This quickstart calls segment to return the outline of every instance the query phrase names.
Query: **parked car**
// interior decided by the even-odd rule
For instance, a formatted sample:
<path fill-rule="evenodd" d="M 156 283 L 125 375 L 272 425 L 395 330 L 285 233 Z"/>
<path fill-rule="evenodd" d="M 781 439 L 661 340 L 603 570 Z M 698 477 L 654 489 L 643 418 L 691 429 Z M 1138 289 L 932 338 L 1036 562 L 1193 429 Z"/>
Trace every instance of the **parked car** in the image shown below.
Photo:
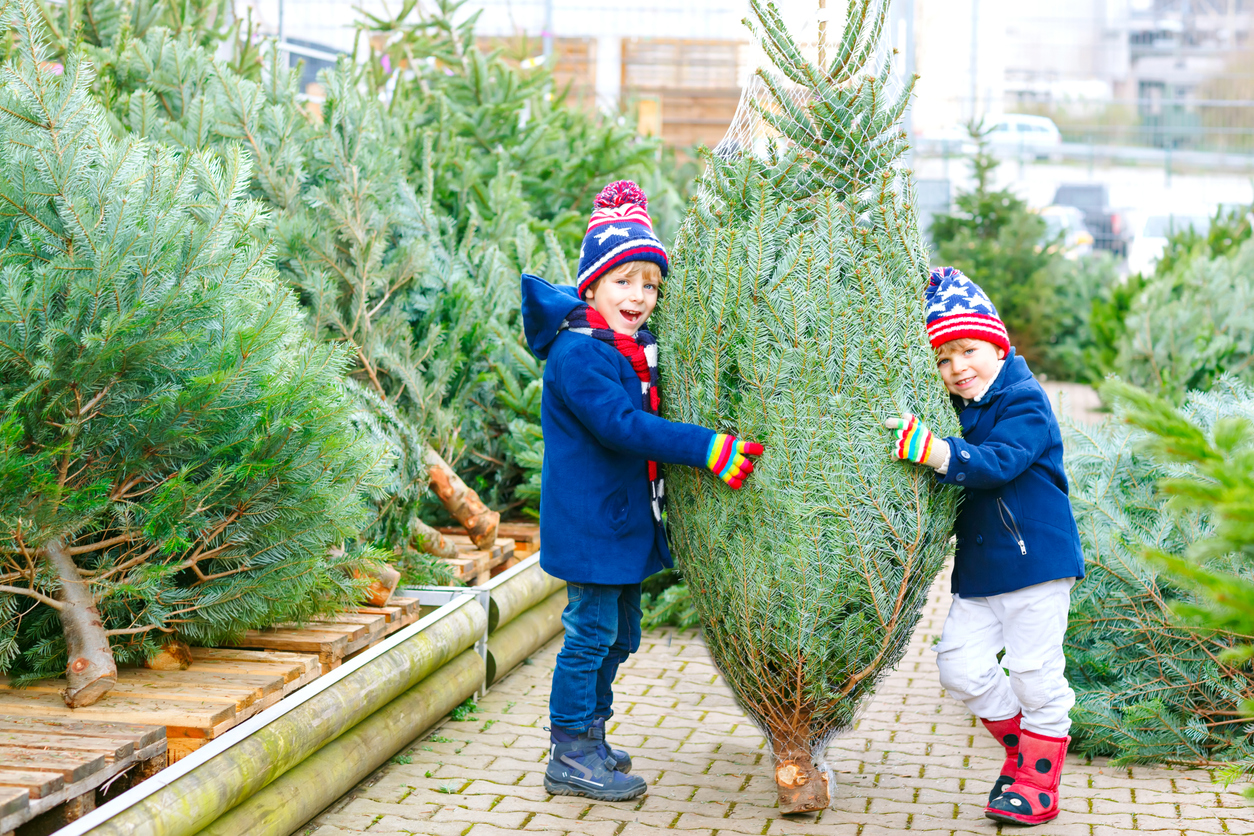
<path fill-rule="evenodd" d="M 995 153 L 1005 156 L 1016 156 L 1040 159 L 1058 158 L 1063 138 L 1055 123 L 1047 117 L 1023 114 L 1005 114 L 992 119 L 988 139 Z"/>
<path fill-rule="evenodd" d="M 1051 205 L 1041 210 L 1040 215 L 1046 224 L 1043 246 L 1057 246 L 1059 251 L 1067 259 L 1074 260 L 1092 252 L 1094 241 L 1092 234 L 1087 230 L 1083 211 L 1073 206 Z"/>
<path fill-rule="evenodd" d="M 1063 183 L 1056 191 L 1053 204 L 1076 207 L 1084 213 L 1085 226 L 1093 237 L 1095 248 L 1109 251 L 1121 258 L 1127 256 L 1130 232 L 1123 213 L 1110 208 L 1107 185 L 1100 183 Z"/>
<path fill-rule="evenodd" d="M 1130 273 L 1150 274 L 1164 251 L 1170 235 L 1189 228 L 1202 233 L 1209 227 L 1211 216 L 1202 214 L 1159 214 L 1142 216 L 1134 219 L 1133 227 L 1135 233 L 1128 250 L 1128 268 Z"/>

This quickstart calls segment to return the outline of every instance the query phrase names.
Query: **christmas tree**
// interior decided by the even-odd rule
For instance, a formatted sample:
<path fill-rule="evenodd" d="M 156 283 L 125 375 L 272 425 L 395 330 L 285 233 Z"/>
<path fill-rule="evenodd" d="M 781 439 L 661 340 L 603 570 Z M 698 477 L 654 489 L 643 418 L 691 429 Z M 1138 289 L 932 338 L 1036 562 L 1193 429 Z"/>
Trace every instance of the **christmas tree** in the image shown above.
<path fill-rule="evenodd" d="M 897 120 L 908 103 L 909 83 L 892 96 L 888 68 L 872 66 L 886 7 L 875 0 L 853 0 L 830 62 L 826 58 L 821 25 L 816 62 L 791 38 L 774 7 L 753 1 L 759 39 L 779 74 L 760 70 L 759 116 L 777 137 L 708 155 L 708 168 L 677 242 L 659 316 L 665 414 L 764 443 L 767 451 L 747 488 L 732 495 L 698 472 L 675 468 L 667 473 L 670 533 L 713 656 L 739 701 L 771 743 L 782 812 L 818 810 L 830 802 L 826 743 L 852 723 L 859 704 L 900 658 L 931 584 L 948 552 L 957 497 L 928 473 L 891 460 L 882 421 L 907 411 L 920 416 L 942 436 L 959 431 L 925 336 L 922 301 L 927 272 L 908 175 L 896 165 L 905 145 Z"/>
<path fill-rule="evenodd" d="M 250 171 L 240 150 L 178 152 L 134 138 L 115 139 L 89 89 L 92 73 L 74 50 L 60 69 L 49 64 L 32 0 L 4 4 L 3 17 L 20 35 L 0 84 L 0 288 L 5 314 L 0 320 L 0 484 L 0 667 L 29 678 L 67 669 L 66 703 L 73 707 L 93 703 L 116 682 L 116 660 L 140 661 L 173 635 L 206 644 L 257 626 L 333 611 L 351 602 L 355 590 L 349 575 L 362 558 L 333 546 L 354 536 L 368 517 L 362 495 L 383 453 L 351 428 L 352 404 L 342 384 L 347 352 L 308 340 L 296 301 L 275 275 L 260 227 L 265 211 L 244 195 Z"/>
<path fill-rule="evenodd" d="M 1109 385 L 1102 393 L 1133 426 L 1112 420 L 1098 427 L 1069 426 L 1065 440 L 1072 501 L 1085 552 L 1087 577 L 1073 592 L 1066 643 L 1069 678 L 1078 695 L 1072 730 L 1078 752 L 1115 758 L 1117 763 L 1161 762 L 1200 765 L 1221 761 L 1233 763 L 1232 774 L 1254 771 L 1254 746 L 1247 732 L 1254 709 L 1254 681 L 1249 668 L 1254 630 L 1254 564 L 1249 558 L 1250 447 L 1254 422 L 1254 390 L 1227 376 L 1210 391 L 1191 393 L 1181 412 L 1125 384 Z"/>
<path fill-rule="evenodd" d="M 353 346 L 349 382 L 358 399 L 358 420 L 390 451 L 391 467 L 371 536 L 404 549 L 414 545 L 448 557 L 457 553 L 421 519 L 428 484 L 476 542 L 487 545 L 494 539 L 498 517 L 445 461 L 464 450 L 462 435 L 481 438 L 474 400 L 492 400 L 487 363 L 498 338 L 491 325 L 508 302 L 510 268 L 497 249 L 480 241 L 473 224 L 459 237 L 404 176 L 402 127 L 360 90 L 350 63 L 322 76 L 328 97 L 311 117 L 298 97 L 298 74 L 286 70 L 273 52 L 261 82 L 252 81 L 217 63 L 194 42 L 159 29 L 125 49 L 114 70 L 120 92 L 112 102 L 118 121 L 131 131 L 179 148 L 243 148 L 256 159 L 250 192 L 270 209 L 280 275 L 299 292 L 312 333 L 320 340 Z"/>

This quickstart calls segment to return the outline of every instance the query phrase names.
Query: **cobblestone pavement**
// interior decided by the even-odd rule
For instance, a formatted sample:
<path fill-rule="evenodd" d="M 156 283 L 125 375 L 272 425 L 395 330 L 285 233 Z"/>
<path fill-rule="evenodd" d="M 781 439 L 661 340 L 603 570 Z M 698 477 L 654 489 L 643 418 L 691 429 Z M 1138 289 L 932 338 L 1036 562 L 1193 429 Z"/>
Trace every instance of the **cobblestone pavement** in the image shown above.
<path fill-rule="evenodd" d="M 423 834 L 427 836 L 491 836 L 522 831 L 607 836 L 647 836 L 673 830 L 688 836 L 759 834 L 766 836 L 878 836 L 913 831 L 955 834 L 1031 833 L 1035 836 L 1105 836 L 1140 831 L 1174 834 L 1254 834 L 1254 804 L 1213 782 L 1209 771 L 1116 767 L 1071 756 L 1063 781 L 1063 812 L 1056 822 L 1030 829 L 1000 826 L 982 817 L 982 803 L 1001 763 L 1000 748 L 939 685 L 930 643 L 940 630 L 950 599 L 938 582 L 902 664 L 883 683 L 854 729 L 834 742 L 828 758 L 838 768 L 833 807 L 815 816 L 779 816 L 768 751 L 760 733 L 740 712 L 718 674 L 697 631 L 658 630 L 646 633 L 641 649 L 620 670 L 610 742 L 631 751 L 636 771 L 650 783 L 648 794 L 633 803 L 611 804 L 547 795 L 541 783 L 547 752 L 547 694 L 560 637 L 490 691 L 472 720 L 448 722 L 413 745 L 309 825 L 304 832 L 316 836 Z"/>

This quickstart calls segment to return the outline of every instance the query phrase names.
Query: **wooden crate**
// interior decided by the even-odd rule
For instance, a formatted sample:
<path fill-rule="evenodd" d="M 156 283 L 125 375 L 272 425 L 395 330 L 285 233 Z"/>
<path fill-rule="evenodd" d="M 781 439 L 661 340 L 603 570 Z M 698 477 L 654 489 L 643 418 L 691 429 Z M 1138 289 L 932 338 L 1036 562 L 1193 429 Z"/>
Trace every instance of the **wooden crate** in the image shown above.
<path fill-rule="evenodd" d="M 317 654 L 321 673 L 325 674 L 339 666 L 345 660 L 419 619 L 424 612 L 417 600 L 394 596 L 385 607 L 360 607 L 354 611 L 299 625 L 280 625 L 262 630 L 247 631 L 234 647 L 310 653 Z"/>
<path fill-rule="evenodd" d="M 36 829 L 47 833 L 94 809 L 97 789 L 120 783 L 131 786 L 166 765 L 166 736 L 164 727 L 144 724 L 95 722 L 76 718 L 67 719 L 0 713 L 0 833 L 6 833 L 37 818 Z"/>
<path fill-rule="evenodd" d="M 525 558 L 538 551 L 540 546 L 540 529 L 538 523 L 519 520 L 502 522 L 498 525 L 498 536 L 515 540 L 515 554 L 518 559 Z"/>
<path fill-rule="evenodd" d="M 0 715 L 111 723 L 135 723 L 165 726 L 163 749 L 172 763 L 316 678 L 321 672 L 317 657 L 307 654 L 220 649 L 192 648 L 193 664 L 185 671 L 154 671 L 139 667 L 120 667 L 116 686 L 97 704 L 72 710 L 66 707 L 59 693 L 67 686 L 64 680 L 42 680 L 22 689 L 13 689 L 6 679 L 0 679 Z"/>

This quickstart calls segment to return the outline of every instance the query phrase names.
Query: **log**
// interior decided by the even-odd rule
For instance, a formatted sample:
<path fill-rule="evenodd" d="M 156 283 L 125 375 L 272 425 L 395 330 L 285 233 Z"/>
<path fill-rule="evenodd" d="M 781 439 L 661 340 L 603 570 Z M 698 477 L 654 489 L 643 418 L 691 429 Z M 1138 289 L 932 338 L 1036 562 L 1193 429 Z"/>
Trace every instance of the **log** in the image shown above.
<path fill-rule="evenodd" d="M 519 615 L 547 598 L 555 592 L 565 588 L 566 582 L 549 575 L 537 562 L 501 583 L 490 583 L 491 595 L 488 618 L 489 632 L 493 632 L 505 625 Z"/>
<path fill-rule="evenodd" d="M 779 808 L 781 814 L 817 812 L 830 806 L 830 788 L 826 772 L 817 768 L 813 762 L 808 740 L 784 740 L 772 743 L 775 767 L 774 776 L 777 785 Z"/>
<path fill-rule="evenodd" d="M 475 491 L 469 488 L 438 453 L 428 445 L 424 452 L 424 462 L 427 466 L 432 488 L 446 508 L 466 530 L 478 549 L 488 549 L 494 544 L 500 517 L 483 503 Z"/>
<path fill-rule="evenodd" d="M 363 601 L 366 605 L 378 607 L 385 606 L 400 582 L 401 574 L 398 570 L 387 564 L 379 564 L 354 568 L 354 576 L 358 578 L 367 578 L 372 581 L 365 591 L 365 597 Z"/>
<path fill-rule="evenodd" d="M 561 617 L 567 603 L 567 594 L 564 588 L 553 593 L 539 604 L 523 613 L 508 624 L 489 636 L 486 678 L 488 685 L 495 683 L 562 631 Z"/>
<path fill-rule="evenodd" d="M 455 545 L 446 538 L 442 533 L 428 525 L 416 517 L 412 517 L 409 524 L 411 542 L 416 549 L 439 558 L 449 559 L 458 557 L 459 552 Z"/>
<path fill-rule="evenodd" d="M 185 671 L 192 665 L 193 661 L 190 646 L 181 641 L 174 640 L 166 643 L 158 653 L 144 662 L 144 667 L 155 671 Z"/>
<path fill-rule="evenodd" d="M 486 627 L 486 615 L 476 602 L 469 600 L 426 629 L 393 648 L 224 751 L 93 829 L 92 836 L 192 836 L 262 789 L 405 692 L 473 645 Z"/>
<path fill-rule="evenodd" d="M 67 687 L 62 695 L 66 705 L 71 708 L 89 706 L 100 700 L 117 682 L 117 669 L 105 629 L 89 585 L 80 578 L 76 564 L 58 537 L 44 545 L 45 559 L 60 581 L 59 600 L 63 603 L 59 613 L 66 642 L 68 659 L 67 672 Z"/>
<path fill-rule="evenodd" d="M 351 730 L 327 745 L 302 763 L 201 831 L 200 836 L 238 836 L 242 834 L 291 834 L 379 768 L 393 755 L 434 725 L 461 702 L 475 693 L 483 677 L 483 662 L 474 650 L 467 650 Z"/>

